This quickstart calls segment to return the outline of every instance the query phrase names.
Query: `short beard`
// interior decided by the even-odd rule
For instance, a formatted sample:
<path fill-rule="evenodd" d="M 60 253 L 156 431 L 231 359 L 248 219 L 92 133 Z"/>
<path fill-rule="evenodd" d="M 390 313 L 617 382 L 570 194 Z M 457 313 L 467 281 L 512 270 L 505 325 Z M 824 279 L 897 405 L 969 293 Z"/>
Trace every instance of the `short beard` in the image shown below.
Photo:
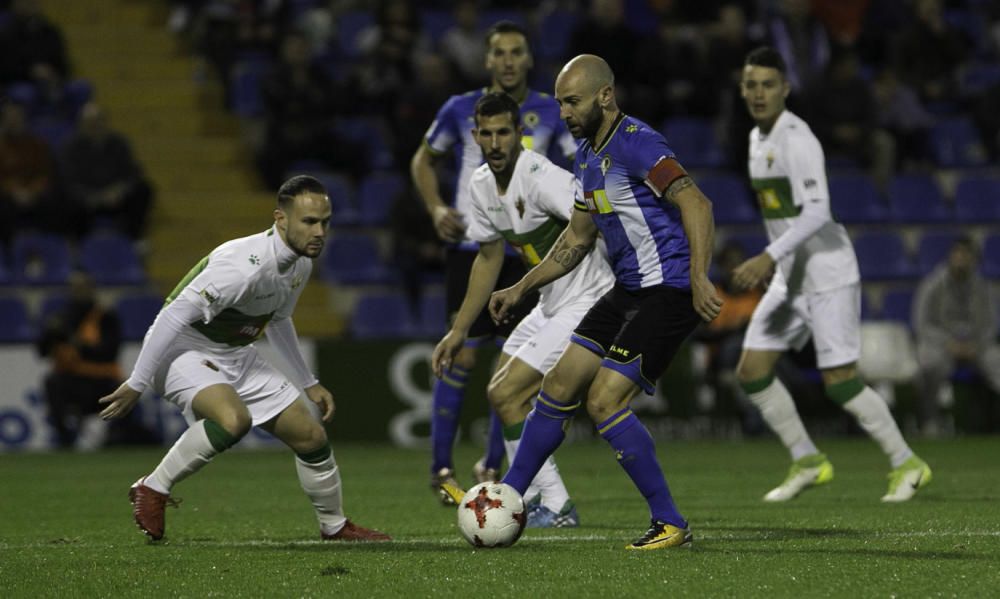
<path fill-rule="evenodd" d="M 594 139 L 601 126 L 603 112 L 596 99 L 594 99 L 592 108 L 585 114 L 581 124 L 583 138 L 592 140 L 595 144 L 598 140 Z"/>

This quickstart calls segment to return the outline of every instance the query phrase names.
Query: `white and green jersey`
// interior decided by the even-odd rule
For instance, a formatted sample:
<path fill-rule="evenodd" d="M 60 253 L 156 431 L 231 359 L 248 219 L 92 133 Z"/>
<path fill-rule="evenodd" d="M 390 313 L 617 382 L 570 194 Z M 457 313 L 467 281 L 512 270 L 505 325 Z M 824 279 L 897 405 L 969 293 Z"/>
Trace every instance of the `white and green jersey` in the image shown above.
<path fill-rule="evenodd" d="M 494 174 L 486 163 L 473 172 L 470 183 L 471 208 L 466 235 L 476 242 L 489 242 L 504 239 L 517 249 L 528 268 L 534 267 L 543 259 L 562 232 L 572 215 L 576 180 L 573 174 L 559 167 L 540 154 L 526 149 L 520 152 L 509 184 L 504 195 L 499 195 Z M 590 298 L 595 301 L 613 285 L 614 278 L 606 257 L 598 248 L 594 250 L 572 272 L 540 288 L 539 306 L 545 316 L 551 316 L 565 306 Z"/>
<path fill-rule="evenodd" d="M 763 134 L 757 126 L 751 131 L 748 162 L 750 178 L 758 199 L 770 243 L 766 250 L 777 262 L 779 280 L 784 279 L 790 293 L 824 291 L 860 281 L 856 256 L 845 228 L 832 219 L 823 149 L 808 125 L 799 117 L 786 110 L 781 114 L 768 134 Z"/>
<path fill-rule="evenodd" d="M 202 320 L 191 323 L 181 334 L 189 337 L 195 336 L 206 349 L 222 349 L 247 345 L 261 338 L 270 320 L 287 318 L 292 315 L 296 303 L 311 274 L 312 260 L 298 255 L 288 248 L 272 226 L 268 231 L 230 241 L 219 246 L 192 268 L 167 297 L 167 304 L 182 295 L 201 310 Z"/>

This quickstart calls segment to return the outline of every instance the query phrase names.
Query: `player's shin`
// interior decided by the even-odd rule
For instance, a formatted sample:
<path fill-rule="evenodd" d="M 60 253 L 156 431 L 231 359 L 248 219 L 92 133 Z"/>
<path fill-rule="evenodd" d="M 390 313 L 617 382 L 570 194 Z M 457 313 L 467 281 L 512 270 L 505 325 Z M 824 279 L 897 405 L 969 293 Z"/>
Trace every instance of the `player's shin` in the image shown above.
<path fill-rule="evenodd" d="M 505 452 L 503 430 L 503 425 L 495 410 L 490 409 L 490 420 L 487 441 L 487 451 L 484 460 L 484 467 L 488 470 L 492 469 L 498 472 L 500 470 Z"/>
<path fill-rule="evenodd" d="M 321 449 L 305 454 L 297 454 L 295 459 L 296 469 L 301 486 L 313 505 L 322 531 L 332 534 L 340 530 L 343 526 L 346 520 L 343 514 L 341 480 L 339 470 L 329 445 L 324 445 Z"/>
<path fill-rule="evenodd" d="M 647 501 L 652 519 L 668 523 L 679 528 L 686 528 L 687 523 L 676 508 L 661 468 L 656 457 L 654 441 L 647 430 L 629 408 L 625 408 L 597 425 L 598 431 L 615 451 L 618 462 L 626 472 Z"/>
<path fill-rule="evenodd" d="M 872 389 L 862 383 L 860 379 L 854 378 L 846 381 L 826 387 L 827 395 L 854 416 L 860 426 L 877 442 L 888 457 L 893 468 L 898 467 L 914 454 L 905 441 L 885 401 Z"/>
<path fill-rule="evenodd" d="M 237 442 L 240 438 L 231 434 L 212 419 L 203 419 L 195 423 L 182 434 L 170 449 L 153 472 L 145 480 L 143 484 L 160 493 L 169 494 L 172 486 L 205 466 L 218 454 L 224 451 Z"/>
<path fill-rule="evenodd" d="M 792 397 L 780 380 L 772 375 L 760 380 L 741 383 L 743 390 L 760 411 L 763 418 L 790 452 L 792 460 L 796 461 L 806 456 L 818 454 L 818 450 L 808 434 L 798 414 Z"/>
<path fill-rule="evenodd" d="M 549 456 L 544 462 L 523 495 L 525 503 L 531 503 L 537 500 L 555 513 L 559 513 L 569 499 L 569 494 L 561 478 L 553 457 Z M 505 446 L 509 463 L 513 464 L 519 445 L 525 422 L 514 424 L 503 428 Z"/>
<path fill-rule="evenodd" d="M 529 414 L 525 423 L 515 459 L 511 464 L 502 482 L 509 484 L 524 496 L 531 482 L 550 456 L 565 438 L 565 429 L 579 406 L 579 402 L 571 403 L 563 403 L 549 396 L 542 390 L 538 396 L 534 409 Z"/>
<path fill-rule="evenodd" d="M 442 374 L 442 378 L 435 381 L 433 389 L 433 403 L 431 427 L 432 446 L 432 473 L 436 473 L 443 468 L 452 469 L 452 451 L 459 424 L 459 418 L 468 376 L 468 372 L 457 366 L 453 366 Z"/>

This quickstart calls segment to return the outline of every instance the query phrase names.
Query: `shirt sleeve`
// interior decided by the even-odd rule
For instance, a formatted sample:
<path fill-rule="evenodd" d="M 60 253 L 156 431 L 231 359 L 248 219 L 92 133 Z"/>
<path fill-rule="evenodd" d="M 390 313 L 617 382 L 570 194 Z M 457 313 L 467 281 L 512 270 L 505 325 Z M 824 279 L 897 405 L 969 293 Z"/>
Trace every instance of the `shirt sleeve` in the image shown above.
<path fill-rule="evenodd" d="M 441 154 L 448 152 L 461 138 L 460 132 L 457 130 L 456 107 L 458 96 L 453 96 L 440 108 L 434 120 L 425 134 L 425 141 L 434 154 Z"/>
<path fill-rule="evenodd" d="M 285 360 L 293 371 L 296 384 L 303 390 L 320 382 L 309 369 L 302 354 L 293 322 L 291 318 L 278 318 L 270 322 L 265 330 L 266 335 L 268 340 L 275 349 Z"/>
<path fill-rule="evenodd" d="M 294 312 L 297 302 L 310 278 L 313 264 L 311 260 L 299 260 L 299 264 L 304 266 L 300 275 L 296 275 L 297 287 L 294 288 L 293 292 L 282 306 L 276 312 L 274 318 L 279 319 L 290 318 Z"/>
<path fill-rule="evenodd" d="M 657 195 L 662 195 L 666 189 L 673 181 L 687 174 L 662 135 L 643 126 L 633 133 L 623 132 L 627 135 L 631 135 L 626 156 L 626 166 L 630 175 L 645 182 Z"/>
<path fill-rule="evenodd" d="M 177 298 L 160 311 L 150 328 L 127 382 L 128 386 L 137 391 L 141 392 L 151 385 L 160 362 L 184 327 L 198 320 L 202 310 L 189 300 L 188 296 L 182 296 Z"/>
<path fill-rule="evenodd" d="M 576 197 L 576 179 L 573 174 L 550 162 L 540 162 L 538 169 L 531 174 L 533 178 L 533 199 L 547 213 L 560 219 L 568 221 L 572 215 Z"/>
<path fill-rule="evenodd" d="M 501 236 L 490 219 L 484 207 L 486 200 L 482 191 L 477 184 L 475 175 L 470 184 L 470 208 L 467 218 L 466 236 L 473 241 L 484 243 L 499 240 Z"/>
<path fill-rule="evenodd" d="M 178 296 L 183 297 L 200 310 L 203 322 L 208 323 L 225 310 L 238 304 L 245 294 L 250 284 L 250 277 L 226 257 L 213 255 L 200 273 L 188 283 Z"/>
<path fill-rule="evenodd" d="M 825 171 L 825 161 L 822 148 L 816 138 L 811 136 L 802 136 L 794 139 L 784 152 L 788 165 L 787 171 L 794 201 L 801 208 L 801 212 L 794 220 L 790 228 L 767 246 L 766 251 L 776 261 L 788 255 L 828 223 L 832 221 L 829 194 Z"/>

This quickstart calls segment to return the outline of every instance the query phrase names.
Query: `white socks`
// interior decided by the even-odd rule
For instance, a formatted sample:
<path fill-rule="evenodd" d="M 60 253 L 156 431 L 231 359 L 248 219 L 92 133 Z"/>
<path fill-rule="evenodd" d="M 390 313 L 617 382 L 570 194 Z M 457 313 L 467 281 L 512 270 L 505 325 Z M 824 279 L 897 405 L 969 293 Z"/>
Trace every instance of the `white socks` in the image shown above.
<path fill-rule="evenodd" d="M 338 467 L 331 452 L 327 459 L 314 463 L 308 463 L 297 457 L 295 459 L 296 469 L 302 488 L 310 500 L 315 510 L 322 531 L 327 534 L 333 534 L 339 531 L 347 520 L 343 514 L 341 480 Z"/>
<path fill-rule="evenodd" d="M 553 457 L 549 456 L 543 464 L 524 494 L 525 501 L 540 493 L 541 498 L 541 504 L 556 514 L 560 513 L 565 504 L 569 499 L 569 494 L 561 478 Z M 509 463 L 513 463 L 520 440 L 504 440 L 507 458 Z"/>
<path fill-rule="evenodd" d="M 208 464 L 219 452 L 212 445 L 205 429 L 205 420 L 200 420 L 195 423 L 182 434 L 170 449 L 153 472 L 145 478 L 144 485 L 160 493 L 169 494 L 171 487 Z"/>
<path fill-rule="evenodd" d="M 763 418 L 790 452 L 793 461 L 809 455 L 820 453 L 809 436 L 798 414 L 791 396 L 779 379 L 775 377 L 767 387 L 759 391 L 747 393 L 748 397 L 759 409 Z"/>
<path fill-rule="evenodd" d="M 893 468 L 897 468 L 913 455 L 913 451 L 909 447 L 903 438 L 895 421 L 884 400 L 870 386 L 865 386 L 861 392 L 843 405 L 844 409 L 851 413 L 856 419 L 858 423 L 880 446 L 889 459 Z"/>

